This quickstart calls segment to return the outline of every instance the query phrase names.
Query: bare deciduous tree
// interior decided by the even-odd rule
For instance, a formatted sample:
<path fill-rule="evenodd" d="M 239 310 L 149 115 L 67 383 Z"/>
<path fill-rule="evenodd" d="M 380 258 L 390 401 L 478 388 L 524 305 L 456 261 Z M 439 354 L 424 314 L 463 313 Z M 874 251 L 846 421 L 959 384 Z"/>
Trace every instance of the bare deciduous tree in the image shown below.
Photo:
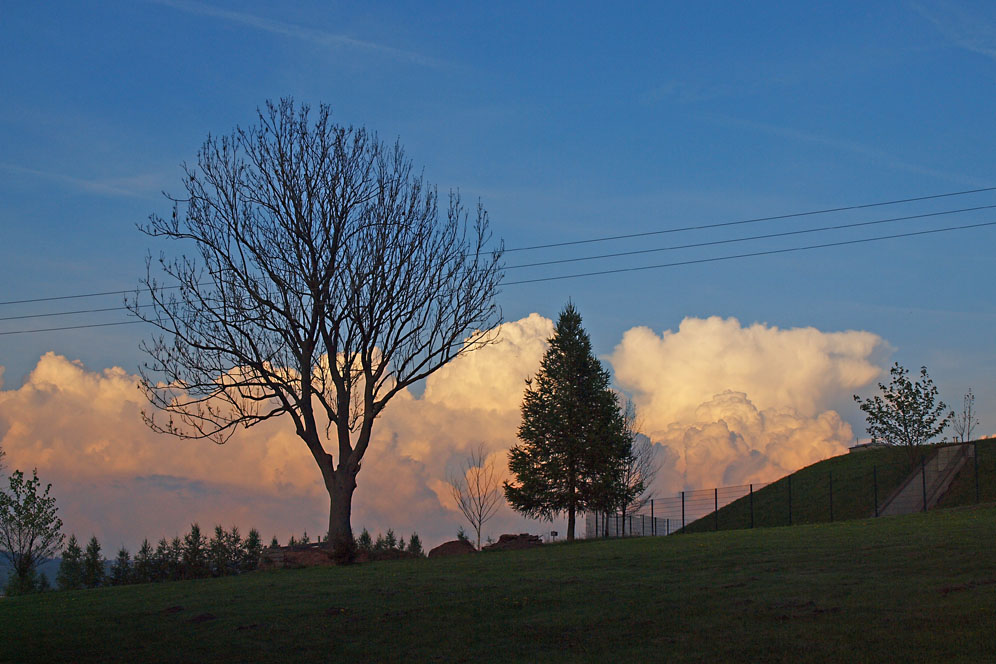
<path fill-rule="evenodd" d="M 375 420 L 394 395 L 462 354 L 493 341 L 500 313 L 493 301 L 501 278 L 500 247 L 491 252 L 487 214 L 479 203 L 472 224 L 458 194 L 451 193 L 441 220 L 435 191 L 412 166 L 400 144 L 386 145 L 365 129 L 338 126 L 323 105 L 311 123 L 308 108 L 285 99 L 258 112 L 259 124 L 223 137 L 207 137 L 193 166 L 184 165 L 184 196 L 175 198 L 169 219 L 153 215 L 142 229 L 148 236 L 187 243 L 195 253 L 158 258 L 165 282 L 155 277 L 151 255 L 143 288 L 128 303 L 133 314 L 159 329 L 142 347 L 152 359 L 142 369 L 141 387 L 154 408 L 144 417 L 152 430 L 181 437 L 226 442 L 236 430 L 286 415 L 316 461 L 330 497 L 329 545 L 351 538 L 351 500 Z"/>
<path fill-rule="evenodd" d="M 494 514 L 503 498 L 502 488 L 502 480 L 495 467 L 494 458 L 487 455 L 483 444 L 479 444 L 460 467 L 459 474 L 451 475 L 448 481 L 455 502 L 476 533 L 478 551 L 481 547 L 481 533 L 483 526 Z"/>
<path fill-rule="evenodd" d="M 634 513 L 646 506 L 653 496 L 651 486 L 660 469 L 660 463 L 656 455 L 656 450 L 648 437 L 640 433 L 641 424 L 638 419 L 635 403 L 630 399 L 626 399 L 623 410 L 626 432 L 631 442 L 631 447 L 624 466 L 622 479 L 623 487 L 623 501 L 620 508 L 624 528 L 627 513 Z"/>
<path fill-rule="evenodd" d="M 968 442 L 972 440 L 973 432 L 979 423 L 974 407 L 975 396 L 970 388 L 964 397 L 963 404 L 963 410 L 956 415 L 952 423 L 952 427 L 955 433 L 955 439 L 961 442 Z"/>

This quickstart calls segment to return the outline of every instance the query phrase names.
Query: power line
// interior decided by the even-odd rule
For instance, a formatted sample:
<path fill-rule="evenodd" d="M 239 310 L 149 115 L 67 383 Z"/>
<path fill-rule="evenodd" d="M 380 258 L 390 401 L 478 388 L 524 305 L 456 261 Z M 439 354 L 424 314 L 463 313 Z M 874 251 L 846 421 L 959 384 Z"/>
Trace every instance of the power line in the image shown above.
<path fill-rule="evenodd" d="M 125 325 L 141 323 L 146 321 L 135 320 L 133 321 L 128 321 L 93 324 L 78 325 L 28 330 L 21 330 L 0 332 L 0 335 L 8 335 L 45 332 L 67 330 Z"/>
<path fill-rule="evenodd" d="M 962 230 L 996 225 L 996 221 L 976 224 L 882 236 L 798 247 L 770 250 L 726 256 L 698 259 L 646 266 L 613 269 L 574 274 L 506 282 L 505 286 L 560 280 L 575 278 L 654 269 L 723 261 L 744 258 L 787 253 L 822 248 L 850 245 L 884 240 Z"/>
<path fill-rule="evenodd" d="M 662 264 L 614 269 L 506 282 L 506 286 L 612 274 L 717 262 L 745 258 L 788 253 L 824 248 L 852 245 L 892 239 L 918 236 L 986 227 L 996 226 L 995 221 L 945 228 L 911 232 L 851 240 L 826 243 L 724 256 L 689 260 Z M 47 328 L 41 329 L 0 332 L 0 335 L 7 335 L 33 333 L 134 324 L 146 321 L 134 320 L 128 321 Z"/>
<path fill-rule="evenodd" d="M 96 308 L 80 310 L 56 312 L 37 314 L 0 317 L 0 321 L 21 320 L 26 319 L 73 315 L 91 313 L 98 313 L 103 312 L 129 310 L 128 307 L 117 306 L 119 307 Z M 147 308 L 154 305 L 138 305 L 138 308 Z"/>
<path fill-rule="evenodd" d="M 109 291 L 59 296 L 44 297 L 6 301 L 0 302 L 0 306 L 9 305 L 76 299 L 113 295 L 123 295 L 138 292 L 151 292 L 148 288 L 133 289 Z M 179 288 L 181 286 L 163 286 L 156 289 L 161 290 L 167 290 Z"/>
<path fill-rule="evenodd" d="M 867 221 L 766 234 L 655 248 L 603 254 L 583 257 L 569 258 L 507 266 L 503 269 L 508 270 L 587 261 L 593 260 L 646 254 L 651 253 L 719 245 L 813 233 L 847 229 L 887 223 L 955 214 L 996 208 L 996 204 L 989 205 Z M 127 306 L 110 307 L 14 316 L 0 317 L 0 321 L 20 320 L 38 318 L 129 310 Z M 91 294 L 65 297 L 88 297 L 100 294 Z M 112 291 L 111 294 L 135 291 Z M 139 305 L 139 308 L 147 308 L 154 305 Z M 60 298 L 45 298 L 49 300 Z"/>
<path fill-rule="evenodd" d="M 509 253 L 521 251 L 569 246 L 687 231 L 702 230 L 770 221 L 833 213 L 945 198 L 992 191 L 996 191 L 995 186 L 982 188 L 870 203 L 763 217 L 661 230 L 544 244 L 505 249 L 501 253 Z M 140 288 L 56 296 L 4 301 L 0 301 L 0 306 L 76 299 L 114 295 L 123 295 L 136 292 L 149 292 L 148 288 Z M 166 286 L 161 289 L 174 289 L 180 286 Z M 483 253 L 492 255 L 499 252 L 493 251 Z"/>
<path fill-rule="evenodd" d="M 983 188 L 901 199 L 795 213 L 754 218 L 733 221 L 628 234 L 624 234 L 587 239 L 537 245 L 508 249 L 504 249 L 502 253 L 569 246 L 641 237 L 671 233 L 716 228 L 801 217 L 856 210 L 965 195 L 996 190 L 996 186 Z M 485 252 L 494 254 L 499 252 Z"/>
<path fill-rule="evenodd" d="M 983 206 L 892 218 L 798 230 L 773 233 L 737 238 L 733 238 L 648 249 L 619 252 L 583 257 L 560 259 L 508 266 L 503 269 L 508 270 L 576 262 L 660 252 L 735 243 L 756 240 L 782 237 L 834 230 L 840 230 L 900 221 L 924 218 L 996 208 L 995 204 Z"/>

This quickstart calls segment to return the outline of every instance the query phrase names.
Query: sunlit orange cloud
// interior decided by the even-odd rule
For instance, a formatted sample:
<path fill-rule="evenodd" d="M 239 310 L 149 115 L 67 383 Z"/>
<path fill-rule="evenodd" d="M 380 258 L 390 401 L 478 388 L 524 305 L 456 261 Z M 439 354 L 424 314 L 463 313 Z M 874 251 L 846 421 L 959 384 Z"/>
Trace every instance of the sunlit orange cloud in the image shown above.
<path fill-rule="evenodd" d="M 876 359 L 889 349 L 883 340 L 873 333 L 861 331 L 825 332 L 812 328 L 783 329 L 758 323 L 745 327 L 735 318 L 710 317 L 706 319 L 686 318 L 676 331 L 666 330 L 659 335 L 644 326 L 628 330 L 610 358 L 618 384 L 635 399 L 645 432 L 656 443 L 664 463 L 654 488 L 666 496 L 682 490 L 771 481 L 808 464 L 845 452 L 855 439 L 852 430 L 835 409 L 851 404 L 851 394 L 875 380 L 883 372 Z"/>
<path fill-rule="evenodd" d="M 226 445 L 181 440 L 152 433 L 139 416 L 146 403 L 137 386 L 137 377 L 118 367 L 95 372 L 52 352 L 42 356 L 21 387 L 0 390 L 0 440 L 10 468 L 38 468 L 41 479 L 52 483 L 66 530 L 84 539 L 95 533 L 110 557 L 122 543 L 133 551 L 143 539 L 182 534 L 194 520 L 209 530 L 216 524 L 258 528 L 265 539 L 326 532 L 329 501 L 314 461 L 287 421 L 273 420 L 237 433 Z M 827 406 L 879 375 L 870 359 L 882 340 L 865 332 L 828 333 L 759 327 L 743 328 L 734 319 L 687 319 L 678 331 L 659 335 L 640 327 L 626 333 L 610 359 L 619 385 L 636 398 L 648 434 L 659 446 L 664 466 L 655 489 L 662 494 L 690 486 L 758 481 L 839 452 L 851 436 L 850 428 Z M 352 520 L 355 531 L 365 527 L 375 534 L 389 528 L 407 536 L 415 529 L 429 546 L 454 537 L 458 526 L 470 530 L 453 504 L 444 481 L 479 443 L 505 467 L 506 452 L 514 443 L 525 379 L 536 372 L 554 327 L 551 320 L 536 314 L 502 325 L 499 342 L 459 359 L 429 377 L 420 396 L 406 389 L 395 397 L 378 420 L 357 481 Z M 485 528 L 485 536 L 507 532 L 564 533 L 564 524 L 528 522 L 504 506 Z M 776 362 L 779 347 L 797 359 L 789 362 Z"/>
<path fill-rule="evenodd" d="M 243 532 L 255 525 L 266 538 L 275 534 L 283 541 L 306 530 L 313 536 L 327 529 L 328 499 L 312 457 L 287 421 L 273 420 L 239 432 L 222 447 L 206 441 L 182 440 L 153 433 L 142 422 L 141 409 L 149 407 L 137 386 L 137 377 L 119 368 L 91 372 L 78 363 L 51 352 L 43 356 L 20 388 L 0 391 L 0 438 L 11 468 L 37 467 L 44 481 L 53 483 L 66 529 L 86 538 L 92 533 L 116 546 L 136 547 L 143 537 L 156 538 L 184 532 L 194 520 L 205 526 L 238 524 Z M 353 512 L 354 530 L 367 527 L 375 534 L 390 528 L 407 535 L 414 529 L 429 544 L 454 537 L 462 518 L 440 498 L 440 481 L 477 443 L 501 457 L 514 442 L 520 400 L 525 378 L 535 372 L 552 331 L 551 321 L 535 315 L 503 325 L 500 341 L 446 367 L 428 380 L 421 399 L 406 390 L 398 394 L 374 426 L 374 437 L 361 467 Z M 491 521 L 492 533 L 548 530 L 550 525 L 526 522 L 506 508 Z"/>

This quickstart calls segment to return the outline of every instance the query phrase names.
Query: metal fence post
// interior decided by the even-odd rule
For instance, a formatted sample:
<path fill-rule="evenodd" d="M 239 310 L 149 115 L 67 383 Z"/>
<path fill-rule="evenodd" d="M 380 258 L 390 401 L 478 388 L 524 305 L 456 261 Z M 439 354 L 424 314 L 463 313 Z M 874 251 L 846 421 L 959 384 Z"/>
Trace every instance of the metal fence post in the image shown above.
<path fill-rule="evenodd" d="M 669 525 L 670 527 L 670 520 L 668 516 L 665 520 L 665 534 L 666 536 L 670 534 Z"/>
<path fill-rule="evenodd" d="M 656 525 L 656 519 L 654 513 L 654 501 L 652 498 L 650 501 L 651 510 L 652 524 L 652 534 L 656 536 L 657 532 Z"/>
<path fill-rule="evenodd" d="M 833 503 L 833 491 L 832 470 L 829 473 L 829 510 L 830 520 L 831 524 L 834 520 Z"/>
<path fill-rule="evenodd" d="M 714 490 L 714 530 L 718 532 L 718 486 Z"/>
<path fill-rule="evenodd" d="M 749 495 L 750 517 L 750 528 L 754 529 L 754 509 L 753 490 L 753 486 L 751 483 L 749 486 Z"/>
<path fill-rule="evenodd" d="M 980 490 L 978 464 L 978 451 L 977 440 L 973 444 L 974 471 L 975 479 L 976 505 L 980 502 Z"/>
<path fill-rule="evenodd" d="M 923 507 L 922 511 L 927 511 L 926 485 L 925 472 L 925 456 L 921 458 L 921 461 L 922 491 Z"/>
<path fill-rule="evenodd" d="M 873 466 L 873 480 L 874 502 L 874 511 L 875 517 L 879 517 L 878 500 L 877 471 L 877 466 Z"/>
<path fill-rule="evenodd" d="M 685 491 L 681 491 L 681 508 L 682 514 L 681 518 L 682 526 L 682 533 L 685 534 L 684 526 L 685 528 Z"/>
<path fill-rule="evenodd" d="M 792 526 L 792 492 L 791 475 L 787 476 L 788 492 L 788 525 Z"/>

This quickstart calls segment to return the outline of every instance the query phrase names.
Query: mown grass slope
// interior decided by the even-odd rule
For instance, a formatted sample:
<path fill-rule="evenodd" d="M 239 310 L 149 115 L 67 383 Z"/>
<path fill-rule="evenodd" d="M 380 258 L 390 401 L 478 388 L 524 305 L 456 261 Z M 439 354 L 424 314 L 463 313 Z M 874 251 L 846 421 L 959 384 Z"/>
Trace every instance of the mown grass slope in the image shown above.
<path fill-rule="evenodd" d="M 905 448 L 884 446 L 838 456 L 813 464 L 754 492 L 753 499 L 753 520 L 755 527 L 782 525 L 796 524 L 831 522 L 871 516 L 918 466 Z M 971 457 L 938 503 L 937 507 L 944 508 L 996 501 L 996 440 L 980 440 L 975 443 L 978 454 L 978 466 Z M 718 514 L 711 513 L 686 526 L 687 533 L 751 527 L 751 496 L 745 496 L 720 509 Z M 940 445 L 930 445 L 918 450 L 922 456 L 930 457 Z M 977 483 L 979 500 L 975 500 Z"/>
<path fill-rule="evenodd" d="M 977 459 L 969 458 L 946 493 L 938 502 L 938 507 L 947 507 L 969 505 L 977 502 L 977 490 L 979 501 L 984 503 L 996 501 L 996 439 L 976 440 Z M 979 477 L 976 483 L 976 472 Z"/>
<path fill-rule="evenodd" d="M 829 524 L 591 542 L 452 559 L 372 563 L 359 566 L 256 573 L 239 577 L 17 597 L 0 601 L 0 660 L 21 662 L 246 661 L 789 661 L 996 661 L 996 546 L 996 506 Z"/>

